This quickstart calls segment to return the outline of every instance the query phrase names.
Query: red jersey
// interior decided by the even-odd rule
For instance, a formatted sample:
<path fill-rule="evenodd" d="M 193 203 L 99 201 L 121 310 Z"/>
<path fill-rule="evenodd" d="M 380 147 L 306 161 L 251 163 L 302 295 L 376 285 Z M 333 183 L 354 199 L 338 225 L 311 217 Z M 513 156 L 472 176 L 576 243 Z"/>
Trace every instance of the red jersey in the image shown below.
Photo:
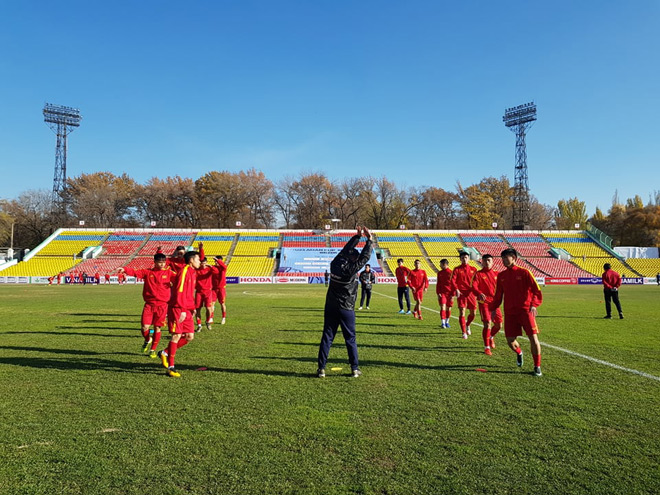
<path fill-rule="evenodd" d="M 174 278 L 174 272 L 168 268 L 162 270 L 158 270 L 153 268 L 149 269 L 143 269 L 135 270 L 129 267 L 124 267 L 125 274 L 139 278 L 144 279 L 143 294 L 143 298 L 146 303 L 159 302 L 167 303 L 170 299 L 171 295 L 171 282 Z"/>
<path fill-rule="evenodd" d="M 429 285 L 428 277 L 425 271 L 421 269 L 415 269 L 409 272 L 408 279 L 408 284 L 414 291 L 418 291 L 426 289 Z"/>
<path fill-rule="evenodd" d="M 460 291 L 463 296 L 467 296 L 470 294 L 472 287 L 472 279 L 477 270 L 476 268 L 468 264 L 464 265 L 460 265 L 453 269 L 452 282 L 455 288 Z"/>
<path fill-rule="evenodd" d="M 476 272 L 472 280 L 472 293 L 476 296 L 479 303 L 488 303 L 492 302 L 493 296 L 495 293 L 498 273 L 491 269 L 483 268 Z M 479 296 L 482 294 L 486 297 L 484 302 Z"/>
<path fill-rule="evenodd" d="M 615 288 L 619 288 L 622 282 L 621 277 L 619 273 L 611 269 L 605 271 L 602 275 L 602 281 L 604 288 L 610 289 Z"/>
<path fill-rule="evenodd" d="M 499 307 L 504 299 L 504 310 L 505 314 L 516 314 L 530 311 L 530 307 L 537 307 L 541 305 L 542 301 L 542 293 L 534 277 L 529 270 L 514 265 L 499 273 L 497 277 L 496 288 L 490 307 L 492 312 Z"/>
<path fill-rule="evenodd" d="M 410 269 L 402 265 L 402 266 L 397 267 L 395 271 L 395 275 L 397 279 L 397 283 L 398 287 L 407 287 L 408 283 L 408 278 L 411 271 Z"/>
<path fill-rule="evenodd" d="M 197 269 L 197 276 L 195 289 L 200 292 L 211 291 L 213 283 L 213 276 L 214 272 L 211 266 L 205 266 L 207 267 Z"/>
<path fill-rule="evenodd" d="M 191 265 L 185 265 L 181 270 L 177 272 L 173 279 L 173 284 L 171 290 L 171 296 L 169 302 L 169 307 L 183 310 L 192 311 L 195 309 L 195 297 L 196 271 Z"/>
<path fill-rule="evenodd" d="M 226 287 L 226 279 L 227 265 L 221 260 L 216 260 L 216 264 L 215 267 L 211 267 L 213 271 L 213 289 L 216 290 Z"/>
<path fill-rule="evenodd" d="M 183 256 L 181 257 L 172 256 L 166 260 L 167 266 L 171 268 L 171 269 L 175 271 L 180 271 L 187 265 Z M 204 252 L 203 247 L 199 250 L 200 260 L 204 258 Z M 161 254 L 163 253 L 162 249 L 157 249 L 156 254 Z"/>
<path fill-rule="evenodd" d="M 438 272 L 437 277 L 436 294 L 449 294 L 454 292 L 455 288 L 452 282 L 452 270 L 449 268 L 447 268 Z"/>

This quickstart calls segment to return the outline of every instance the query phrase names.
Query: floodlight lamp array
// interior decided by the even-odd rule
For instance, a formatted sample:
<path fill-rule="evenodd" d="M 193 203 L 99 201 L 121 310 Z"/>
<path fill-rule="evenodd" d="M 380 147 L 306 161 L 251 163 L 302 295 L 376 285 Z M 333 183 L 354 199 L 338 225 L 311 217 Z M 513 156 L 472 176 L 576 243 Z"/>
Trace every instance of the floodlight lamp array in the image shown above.
<path fill-rule="evenodd" d="M 44 121 L 48 123 L 61 124 L 74 127 L 80 126 L 80 122 L 82 119 L 79 109 L 46 103 L 43 110 L 44 117 Z"/>
<path fill-rule="evenodd" d="M 503 121 L 508 128 L 516 125 L 523 124 L 535 121 L 537 119 L 536 114 L 536 106 L 534 102 L 523 104 L 518 106 L 506 109 L 503 117 Z"/>

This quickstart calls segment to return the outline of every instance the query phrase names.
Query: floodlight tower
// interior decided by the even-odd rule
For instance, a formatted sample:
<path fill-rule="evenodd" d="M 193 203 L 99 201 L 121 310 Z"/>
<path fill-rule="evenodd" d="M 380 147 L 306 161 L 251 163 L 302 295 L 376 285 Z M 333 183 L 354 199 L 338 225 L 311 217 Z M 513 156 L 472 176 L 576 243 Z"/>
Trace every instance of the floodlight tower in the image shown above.
<path fill-rule="evenodd" d="M 529 221 L 529 213 L 530 207 L 526 147 L 525 140 L 526 132 L 533 124 L 536 119 L 536 106 L 534 101 L 511 108 L 506 109 L 503 118 L 506 127 L 516 133 L 516 157 L 514 191 L 513 229 L 518 230 L 523 230 Z"/>
<path fill-rule="evenodd" d="M 55 159 L 55 165 L 52 198 L 54 210 L 56 205 L 61 206 L 61 193 L 64 189 L 66 185 L 67 138 L 67 135 L 80 125 L 82 118 L 78 109 L 46 103 L 43 110 L 44 120 L 57 136 Z"/>

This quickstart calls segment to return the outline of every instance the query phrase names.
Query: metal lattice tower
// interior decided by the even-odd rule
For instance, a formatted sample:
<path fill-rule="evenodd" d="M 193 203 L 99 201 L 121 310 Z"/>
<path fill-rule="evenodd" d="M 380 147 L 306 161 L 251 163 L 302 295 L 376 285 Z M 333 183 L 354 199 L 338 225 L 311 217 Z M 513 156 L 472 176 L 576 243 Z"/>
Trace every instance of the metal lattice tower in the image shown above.
<path fill-rule="evenodd" d="M 43 110 L 44 120 L 57 136 L 55 158 L 55 168 L 52 194 L 52 198 L 54 209 L 58 209 L 61 204 L 61 194 L 66 185 L 67 143 L 67 137 L 75 128 L 80 126 L 80 122 L 82 118 L 78 109 L 46 103 Z"/>
<path fill-rule="evenodd" d="M 524 230 L 529 223 L 529 217 L 530 205 L 527 164 L 527 157 L 525 140 L 526 132 L 533 124 L 536 119 L 536 106 L 534 102 L 530 102 L 513 108 L 506 109 L 503 119 L 506 126 L 516 134 L 516 157 L 514 191 L 513 229 L 518 230 Z"/>

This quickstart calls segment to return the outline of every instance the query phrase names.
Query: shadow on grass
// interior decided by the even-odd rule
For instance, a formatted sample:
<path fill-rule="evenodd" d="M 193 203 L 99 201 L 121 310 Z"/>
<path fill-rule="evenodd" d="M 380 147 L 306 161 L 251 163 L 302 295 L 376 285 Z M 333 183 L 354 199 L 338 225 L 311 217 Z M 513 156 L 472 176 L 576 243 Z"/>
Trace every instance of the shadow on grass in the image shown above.
<path fill-rule="evenodd" d="M 139 364 L 132 362 L 124 362 L 99 358 L 80 360 L 82 359 L 68 359 L 64 360 L 40 358 L 14 357 L 0 357 L 0 363 L 17 366 L 41 369 L 54 369 L 66 371 L 97 371 L 122 372 L 143 374 L 147 372 L 162 372 L 163 368 L 155 366 L 152 361 L 144 364 Z"/>
<path fill-rule="evenodd" d="M 377 335 L 398 336 L 428 335 L 439 335 L 439 332 L 411 332 L 405 331 L 389 332 L 385 332 L 365 331 L 360 329 L 361 324 L 357 329 L 358 336 L 361 334 Z M 296 333 L 314 333 L 319 335 L 319 340 L 323 332 L 323 329 L 322 325 L 315 329 L 304 330 L 300 329 L 278 329 L 277 331 L 281 332 Z"/>
<path fill-rule="evenodd" d="M 311 372 L 309 373 L 305 373 L 270 369 L 264 370 L 245 369 L 233 368 L 209 367 L 204 371 L 238 374 L 248 374 L 268 376 L 278 376 L 304 378 L 317 378 L 316 374 Z M 180 370 L 193 370 L 198 368 L 187 366 L 182 366 Z"/>
<path fill-rule="evenodd" d="M 453 365 L 430 365 L 402 362 L 396 362 L 377 360 L 360 360 L 360 367 L 381 367 L 400 368 L 425 370 L 448 371 L 475 372 L 477 368 L 483 368 L 486 366 L 481 362 L 469 364 Z M 317 358 L 312 356 L 302 357 L 285 357 L 263 356 L 252 356 L 253 359 L 276 360 L 281 360 L 302 362 L 317 363 Z M 491 373 L 512 374 L 520 373 L 520 371 L 504 369 L 497 367 L 490 366 L 486 371 Z M 339 366 L 345 366 L 347 363 L 343 361 L 328 360 L 327 367 L 332 367 L 335 363 Z"/>
<path fill-rule="evenodd" d="M 429 347 L 413 346 L 379 345 L 380 344 L 369 344 L 358 342 L 358 348 L 370 348 L 392 350 L 430 351 L 442 351 L 462 353 L 474 353 L 474 350 L 465 348 L 450 346 L 431 346 Z M 298 346 L 312 346 L 318 348 L 319 344 L 317 343 L 289 342 L 273 342 L 276 344 Z M 343 347 L 343 341 L 341 339 L 333 341 L 333 346 Z"/>
<path fill-rule="evenodd" d="M 80 329 L 95 330 L 93 329 L 106 330 L 115 330 L 130 331 L 134 331 L 139 330 L 138 326 L 130 328 L 109 327 L 107 326 L 56 326 L 55 329 L 65 329 L 69 330 Z"/>
<path fill-rule="evenodd" d="M 4 349 L 33 352 L 43 352 L 55 354 L 63 354 L 87 356 L 112 355 L 120 355 L 135 356 L 137 353 L 119 352 L 108 352 L 104 353 L 92 351 L 88 351 L 77 349 L 57 349 L 36 347 L 14 346 L 0 346 L 0 349 Z"/>
<path fill-rule="evenodd" d="M 60 315 L 77 316 L 101 317 L 135 317 L 135 314 L 130 314 L 108 313 L 59 313 Z"/>
<path fill-rule="evenodd" d="M 105 334 L 97 333 L 75 332 L 69 332 L 47 331 L 10 331 L 6 332 L 0 332 L 1 335 L 8 334 L 37 334 L 42 335 L 46 334 L 53 335 L 63 335 L 86 336 L 101 337 L 126 338 L 126 334 Z M 140 330 L 138 329 L 130 329 L 133 330 Z"/>

